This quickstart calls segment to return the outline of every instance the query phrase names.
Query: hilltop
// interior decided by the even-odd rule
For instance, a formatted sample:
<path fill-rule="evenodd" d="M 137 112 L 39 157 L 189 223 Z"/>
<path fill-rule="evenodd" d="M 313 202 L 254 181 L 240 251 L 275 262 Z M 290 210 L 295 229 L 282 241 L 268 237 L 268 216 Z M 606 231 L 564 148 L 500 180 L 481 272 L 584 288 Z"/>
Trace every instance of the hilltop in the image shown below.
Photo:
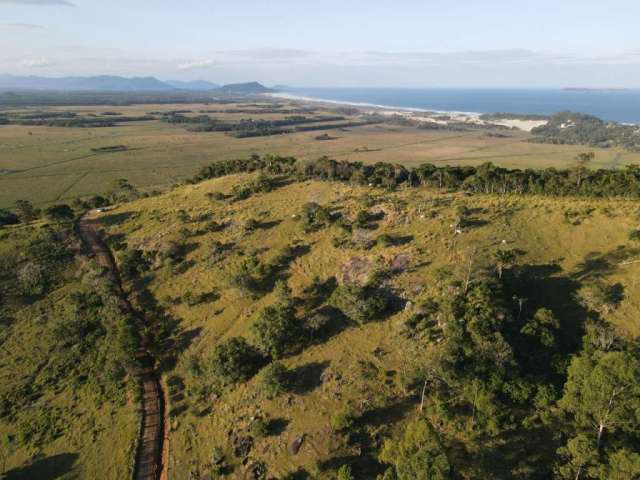
<path fill-rule="evenodd" d="M 639 251 L 629 235 L 639 223 L 637 208 L 626 200 L 562 199 L 445 193 L 425 187 L 391 192 L 377 188 L 253 173 L 230 175 L 175 189 L 166 195 L 140 200 L 103 214 L 101 221 L 122 269 L 132 274 L 127 285 L 139 308 L 174 326 L 170 336 L 183 339 L 175 364 L 164 372 L 168 391 L 170 442 L 169 476 L 185 471 L 196 477 L 223 471 L 233 478 L 332 478 L 350 468 L 356 478 L 374 478 L 390 468 L 409 468 L 390 453 L 405 431 L 415 431 L 434 459 L 439 456 L 457 478 L 539 478 L 566 464 L 568 458 L 558 453 L 578 428 L 565 414 L 568 400 L 561 401 L 570 356 L 578 354 L 596 329 L 604 329 L 621 344 L 640 335 L 637 318 Z M 453 346 L 448 317 L 471 302 L 479 302 L 467 318 L 473 326 L 488 308 L 486 331 L 460 332 L 473 365 L 482 368 L 481 340 L 501 349 L 502 361 L 490 353 L 488 376 L 501 375 L 499 391 L 480 380 L 485 373 L 442 362 Z M 447 370 L 447 380 L 447 387 L 436 379 Z M 495 361 L 511 364 L 503 374 Z M 565 433 L 558 438 L 551 434 L 558 427 Z"/>

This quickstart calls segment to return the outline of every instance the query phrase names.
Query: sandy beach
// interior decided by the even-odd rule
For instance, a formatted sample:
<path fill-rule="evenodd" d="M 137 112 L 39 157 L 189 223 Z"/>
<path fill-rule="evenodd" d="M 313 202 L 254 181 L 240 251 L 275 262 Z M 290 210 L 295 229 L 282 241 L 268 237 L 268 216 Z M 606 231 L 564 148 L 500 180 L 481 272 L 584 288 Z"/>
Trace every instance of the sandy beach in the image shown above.
<path fill-rule="evenodd" d="M 363 114 L 376 114 L 386 116 L 400 116 L 417 122 L 434 123 L 445 125 L 452 123 L 466 123 L 480 125 L 498 125 L 530 132 L 534 128 L 546 124 L 547 120 L 530 120 L 506 118 L 495 118 L 488 121 L 483 119 L 481 113 L 475 112 L 446 111 L 390 106 L 356 102 L 350 102 L 306 97 L 283 92 L 264 94 L 270 97 L 297 101 L 319 105 L 346 106 L 360 108 Z"/>

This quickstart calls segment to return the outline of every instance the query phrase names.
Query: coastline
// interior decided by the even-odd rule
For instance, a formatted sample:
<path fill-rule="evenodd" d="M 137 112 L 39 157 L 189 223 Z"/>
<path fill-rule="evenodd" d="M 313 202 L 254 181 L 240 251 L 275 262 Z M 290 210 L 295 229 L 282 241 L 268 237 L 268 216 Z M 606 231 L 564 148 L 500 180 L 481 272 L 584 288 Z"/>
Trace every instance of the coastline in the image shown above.
<path fill-rule="evenodd" d="M 282 92 L 262 94 L 268 97 L 324 105 L 357 107 L 363 109 L 365 114 L 375 114 L 391 116 L 400 116 L 414 121 L 446 125 L 451 122 L 458 123 L 467 123 L 479 125 L 497 125 L 529 132 L 534 128 L 547 124 L 548 120 L 528 120 L 497 118 L 487 122 L 481 118 L 483 114 L 478 112 L 452 111 L 384 105 L 360 102 L 354 102 L 316 98 Z"/>

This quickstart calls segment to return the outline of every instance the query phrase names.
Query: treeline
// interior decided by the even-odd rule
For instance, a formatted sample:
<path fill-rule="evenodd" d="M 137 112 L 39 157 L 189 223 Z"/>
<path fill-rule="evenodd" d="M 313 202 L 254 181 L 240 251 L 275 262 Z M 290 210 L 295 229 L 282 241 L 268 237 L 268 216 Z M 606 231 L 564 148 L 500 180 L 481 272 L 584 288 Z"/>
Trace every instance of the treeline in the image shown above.
<path fill-rule="evenodd" d="M 553 116 L 546 125 L 534 128 L 531 133 L 536 136 L 532 141 L 538 143 L 584 145 L 603 148 L 620 147 L 636 152 L 640 152 L 640 127 L 632 125 L 625 125 L 615 122 L 606 122 L 594 116 L 570 112 L 562 112 Z"/>
<path fill-rule="evenodd" d="M 363 121 L 349 121 L 343 116 L 325 116 L 310 117 L 299 115 L 294 115 L 281 119 L 264 120 L 242 119 L 237 122 L 227 122 L 219 120 L 208 115 L 188 116 L 173 112 L 163 116 L 162 120 L 168 123 L 177 124 L 187 124 L 191 125 L 187 130 L 195 132 L 224 132 L 233 137 L 241 138 L 285 134 L 306 131 L 324 130 L 338 128 L 344 128 L 365 125 L 373 123 L 380 123 L 380 120 L 374 119 Z"/>
<path fill-rule="evenodd" d="M 302 163 L 293 158 L 268 155 L 261 157 L 255 155 L 247 159 L 237 159 L 217 162 L 202 168 L 192 181 L 199 181 L 235 173 L 263 170 L 273 173 L 288 173 L 303 178 L 343 181 L 366 185 L 393 188 L 401 186 L 427 186 L 454 191 L 465 191 L 469 193 L 565 196 L 612 197 L 640 197 L 640 167 L 631 165 L 622 169 L 610 170 L 604 169 L 590 170 L 585 165 L 593 156 L 583 153 L 573 169 L 508 169 L 488 163 L 477 166 L 449 166 L 439 167 L 432 164 L 424 164 L 410 170 L 401 165 L 381 162 L 369 165 L 345 160 L 339 161 L 324 157 L 314 161 Z"/>
<path fill-rule="evenodd" d="M 66 127 L 79 128 L 112 127 L 119 123 L 154 120 L 156 118 L 148 115 L 142 116 L 108 116 L 108 118 L 92 117 L 78 117 L 75 113 L 69 112 L 63 112 L 63 114 L 48 113 L 40 115 L 30 115 L 14 117 L 5 117 L 6 124 L 29 126 Z"/>

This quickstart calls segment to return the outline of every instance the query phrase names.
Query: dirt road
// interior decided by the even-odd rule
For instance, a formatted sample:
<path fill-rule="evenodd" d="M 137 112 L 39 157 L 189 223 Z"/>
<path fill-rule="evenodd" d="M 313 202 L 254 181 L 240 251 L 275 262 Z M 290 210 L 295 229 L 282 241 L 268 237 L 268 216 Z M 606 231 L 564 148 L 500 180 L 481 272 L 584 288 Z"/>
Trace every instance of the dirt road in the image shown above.
<path fill-rule="evenodd" d="M 134 479 L 139 480 L 159 480 L 163 474 L 163 458 L 168 457 L 162 448 L 166 445 L 165 438 L 165 424 L 164 419 L 165 403 L 164 394 L 157 374 L 154 369 L 153 359 L 146 347 L 146 342 L 143 337 L 141 350 L 137 354 L 138 360 L 141 367 L 136 373 L 143 387 L 142 410 L 142 421 L 136 456 Z M 79 233 L 85 245 L 97 263 L 106 269 L 106 274 L 114 284 L 122 301 L 123 310 L 138 320 L 141 328 L 146 324 L 145 319 L 133 309 L 122 287 L 120 276 L 112 254 L 98 232 L 96 213 L 92 211 L 84 215 L 78 222 Z"/>

